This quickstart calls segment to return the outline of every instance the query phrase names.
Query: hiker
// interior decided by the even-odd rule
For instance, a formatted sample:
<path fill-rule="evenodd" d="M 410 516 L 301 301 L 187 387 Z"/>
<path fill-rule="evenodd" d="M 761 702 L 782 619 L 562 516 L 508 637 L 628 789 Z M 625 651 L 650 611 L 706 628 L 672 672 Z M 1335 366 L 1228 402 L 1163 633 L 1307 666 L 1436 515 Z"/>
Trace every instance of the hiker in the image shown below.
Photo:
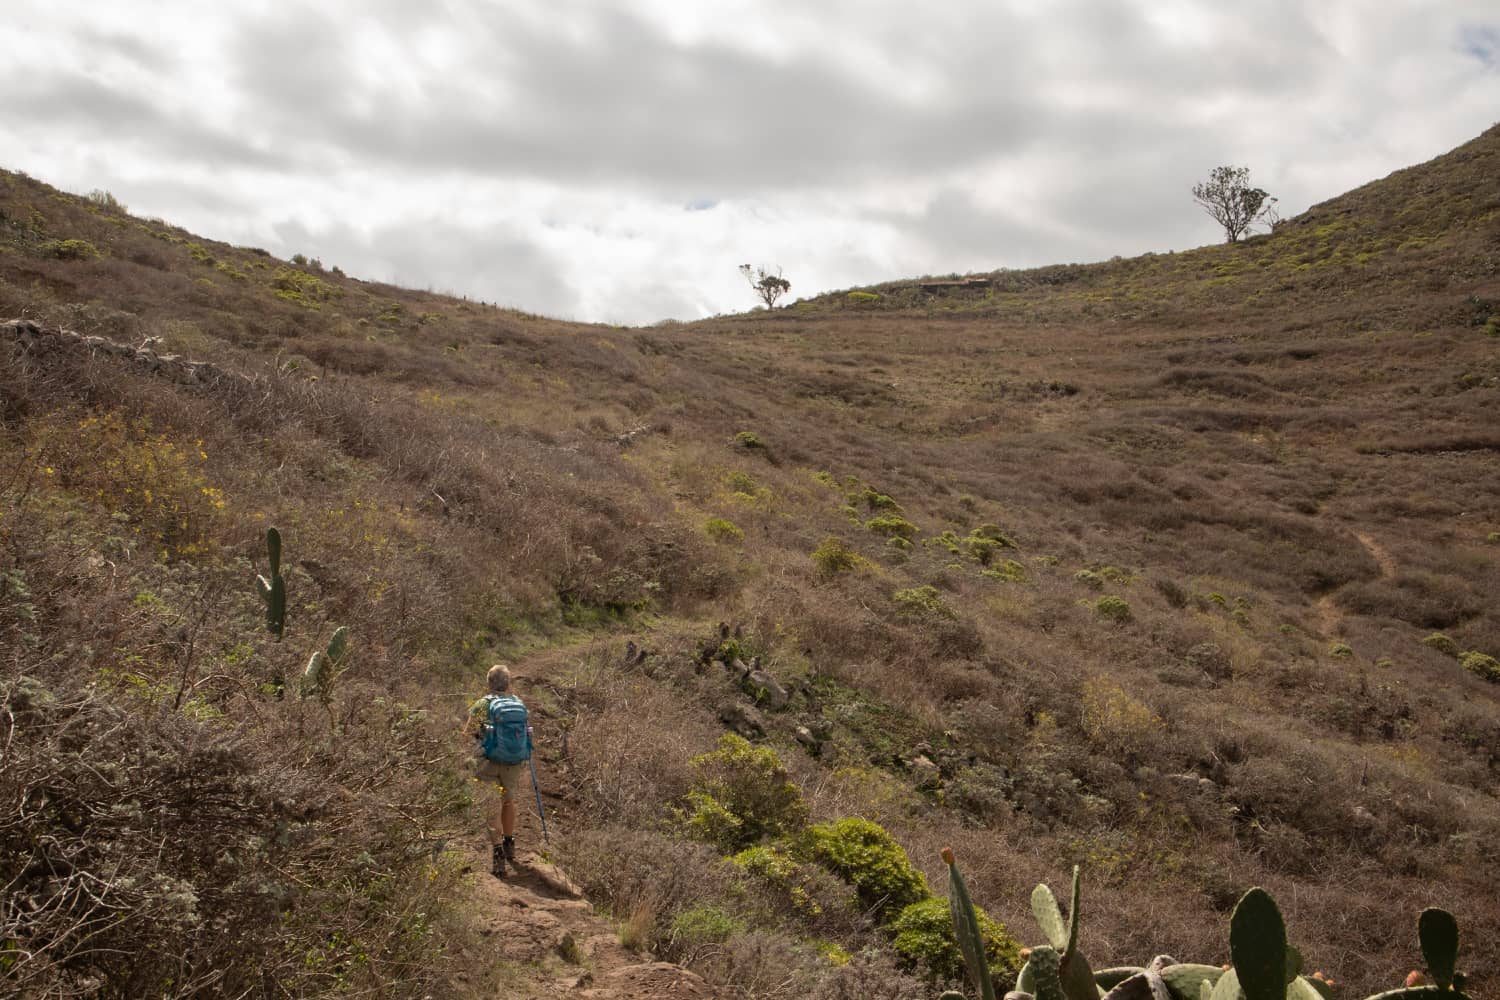
<path fill-rule="evenodd" d="M 474 777 L 482 782 L 495 782 L 501 789 L 499 805 L 488 803 L 487 821 L 492 849 L 492 875 L 504 878 L 507 862 L 515 862 L 516 800 L 524 783 L 533 747 L 527 709 L 512 691 L 512 674 L 505 664 L 495 664 L 487 673 L 488 693 L 471 705 L 465 729 L 475 740 Z"/>

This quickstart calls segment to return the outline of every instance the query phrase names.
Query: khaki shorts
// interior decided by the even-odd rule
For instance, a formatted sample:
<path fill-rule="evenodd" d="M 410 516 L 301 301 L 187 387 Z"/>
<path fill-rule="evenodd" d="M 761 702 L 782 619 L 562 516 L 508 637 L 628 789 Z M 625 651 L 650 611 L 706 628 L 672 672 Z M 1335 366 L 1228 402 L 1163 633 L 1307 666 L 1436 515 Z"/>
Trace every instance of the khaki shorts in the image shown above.
<path fill-rule="evenodd" d="M 507 794 L 514 793 L 518 795 L 526 782 L 527 767 L 526 763 L 514 764 L 501 764 L 480 755 L 474 759 L 474 775 L 477 780 L 498 783 Z"/>

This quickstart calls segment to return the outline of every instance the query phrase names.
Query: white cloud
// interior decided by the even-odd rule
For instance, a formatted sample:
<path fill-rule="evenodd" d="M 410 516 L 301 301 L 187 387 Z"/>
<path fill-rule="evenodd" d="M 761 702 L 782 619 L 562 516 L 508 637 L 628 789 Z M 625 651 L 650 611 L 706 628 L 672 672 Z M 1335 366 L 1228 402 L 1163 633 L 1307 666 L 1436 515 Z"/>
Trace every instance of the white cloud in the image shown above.
<path fill-rule="evenodd" d="M 165 217 L 209 236 L 318 256 L 351 272 L 581 319 L 639 322 L 748 308 L 754 301 L 735 268 L 746 261 L 784 268 L 795 295 L 910 275 L 1089 259 L 1210 242 L 1218 235 L 1186 195 L 1191 184 L 1221 163 L 1247 164 L 1287 214 L 1467 140 L 1493 123 L 1500 13 L 1487 3 L 1364 2 L 1228 5 L 1193 0 L 951 3 L 925 11 L 888 0 L 796 4 L 788 0 L 508 3 L 454 0 L 418 6 L 387 0 L 294 4 L 113 3 L 82 10 L 39 0 L 17 0 L 0 132 L 6 162 L 73 191 L 105 186 L 138 212 Z"/>

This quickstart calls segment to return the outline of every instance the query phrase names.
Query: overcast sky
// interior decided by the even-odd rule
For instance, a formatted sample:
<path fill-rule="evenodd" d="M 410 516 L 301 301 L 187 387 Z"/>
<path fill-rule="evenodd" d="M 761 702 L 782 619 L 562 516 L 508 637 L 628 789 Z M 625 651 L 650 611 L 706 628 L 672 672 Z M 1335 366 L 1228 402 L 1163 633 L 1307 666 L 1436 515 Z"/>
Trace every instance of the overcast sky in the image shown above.
<path fill-rule="evenodd" d="M 736 265 L 782 266 L 796 296 L 901 277 L 1105 258 L 1214 243 L 1221 235 L 1188 193 L 1217 164 L 1247 165 L 1286 215 L 1467 141 L 1500 119 L 1500 5 L 1494 1 L 1319 0 L 1315 2 L 1136 0 L 955 0 L 927 5 L 879 0 L 545 0 L 326 0 L 79 2 L 4 0 L 6 66 L 0 89 L 0 163 L 77 193 L 104 187 L 140 215 L 161 217 L 208 237 L 318 257 L 357 276 L 460 294 L 560 317 L 636 324 L 744 310 L 755 303 Z"/>

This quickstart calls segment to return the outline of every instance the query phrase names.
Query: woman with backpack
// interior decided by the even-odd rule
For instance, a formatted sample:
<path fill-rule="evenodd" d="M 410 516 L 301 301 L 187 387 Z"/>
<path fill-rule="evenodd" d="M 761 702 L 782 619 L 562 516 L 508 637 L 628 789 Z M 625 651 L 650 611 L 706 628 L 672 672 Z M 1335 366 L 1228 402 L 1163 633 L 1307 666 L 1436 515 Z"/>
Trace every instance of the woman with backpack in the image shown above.
<path fill-rule="evenodd" d="M 470 708 L 466 729 L 475 739 L 474 771 L 477 780 L 499 784 L 501 791 L 499 804 L 488 803 L 487 821 L 492 849 L 492 874 L 499 879 L 505 876 L 506 861 L 515 862 L 516 797 L 525 782 L 526 766 L 532 755 L 532 742 L 527 710 L 522 701 L 511 692 L 512 678 L 509 668 L 503 664 L 495 664 L 487 673 L 488 693 L 476 701 Z"/>

